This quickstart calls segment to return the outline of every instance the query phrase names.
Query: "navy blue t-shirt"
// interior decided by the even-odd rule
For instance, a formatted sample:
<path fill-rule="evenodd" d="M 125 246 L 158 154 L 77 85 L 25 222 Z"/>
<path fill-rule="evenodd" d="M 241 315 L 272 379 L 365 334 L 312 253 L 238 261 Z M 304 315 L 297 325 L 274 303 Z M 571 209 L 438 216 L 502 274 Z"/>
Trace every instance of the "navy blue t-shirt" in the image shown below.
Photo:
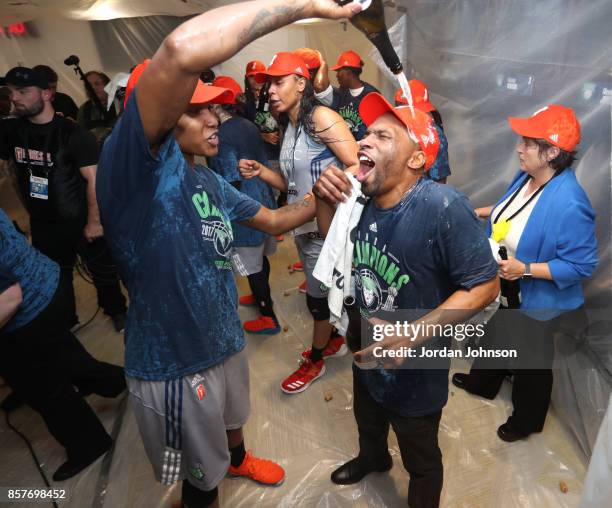
<path fill-rule="evenodd" d="M 209 169 L 201 166 L 189 167 L 173 134 L 169 134 L 156 154 L 152 154 L 144 133 L 134 91 L 125 111 L 104 146 L 97 173 L 97 197 L 105 235 L 129 292 L 130 302 L 126 323 L 126 352 L 125 369 L 128 376 L 148 380 L 165 380 L 184 376 L 215 365 L 244 348 L 245 342 L 237 310 L 237 293 L 229 259 L 233 238 L 231 221 L 249 219 L 259 211 L 261 205 L 238 191 Z"/>
<path fill-rule="evenodd" d="M 432 180 L 436 181 L 436 182 L 448 177 L 451 173 L 449 162 L 448 149 L 448 142 L 443 130 L 434 121 L 434 126 L 438 134 L 440 142 L 438 153 L 434 162 L 434 163 L 427 172 L 426 176 Z"/>
<path fill-rule="evenodd" d="M 496 276 L 498 267 L 492 255 L 488 240 L 475 215 L 467 197 L 451 187 L 422 178 L 400 203 L 389 209 L 380 209 L 372 199 L 366 206 L 359 222 L 354 251 L 356 297 L 360 310 L 366 316 L 378 313 L 420 309 L 431 310 L 437 307 L 459 288 L 469 289 Z M 376 401 L 384 407 L 404 416 L 423 416 L 440 410 L 446 403 L 448 395 L 448 369 L 410 369 L 411 358 L 406 360 L 405 368 L 365 370 L 354 368 L 356 375 Z"/>
<path fill-rule="evenodd" d="M 239 183 L 240 191 L 270 209 L 276 209 L 273 191 L 261 178 L 242 179 L 238 167 L 239 159 L 255 160 L 265 165 L 268 164 L 265 145 L 257 127 L 247 119 L 239 117 L 232 117 L 221 124 L 219 131 L 219 151 L 217 156 L 208 158 L 210 168 L 231 184 Z M 249 227 L 234 222 L 232 224 L 234 232 L 234 247 L 247 247 L 261 245 L 268 235 Z"/>
<path fill-rule="evenodd" d="M 359 106 L 364 97 L 370 93 L 379 91 L 374 87 L 367 83 L 363 83 L 364 88 L 361 94 L 355 97 L 351 93 L 349 89 L 333 88 L 333 100 L 331 108 L 338 112 L 347 123 L 354 137 L 357 141 L 361 140 L 365 134 L 367 127 L 359 115 Z"/>
<path fill-rule="evenodd" d="M 0 209 L 0 292 L 18 282 L 21 287 L 23 300 L 16 313 L 3 328 L 2 331 L 9 332 L 20 328 L 28 324 L 42 312 L 50 303 L 58 287 L 60 272 L 59 265 L 41 253 L 30 245 L 25 236 L 17 231 L 12 222 L 2 209 Z"/>

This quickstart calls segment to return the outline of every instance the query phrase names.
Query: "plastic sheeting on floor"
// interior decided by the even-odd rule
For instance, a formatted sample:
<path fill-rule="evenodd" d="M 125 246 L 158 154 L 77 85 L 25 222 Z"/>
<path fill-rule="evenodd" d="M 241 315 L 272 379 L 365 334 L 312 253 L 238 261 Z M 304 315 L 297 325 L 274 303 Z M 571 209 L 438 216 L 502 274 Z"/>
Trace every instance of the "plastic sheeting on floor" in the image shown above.
<path fill-rule="evenodd" d="M 302 273 L 288 274 L 287 266 L 298 259 L 291 238 L 287 237 L 272 258 L 272 290 L 279 319 L 288 330 L 275 336 L 247 336 L 251 378 L 252 414 L 245 428 L 246 446 L 261 456 L 279 461 L 287 471 L 286 483 L 277 488 L 265 488 L 243 479 L 223 481 L 220 487 L 221 505 L 230 508 L 349 508 L 392 508 L 405 506 L 408 476 L 402 466 L 394 433 L 390 433 L 389 444 L 395 466 L 389 473 L 371 475 L 357 485 L 340 487 L 329 482 L 330 472 L 357 453 L 357 433 L 352 411 L 351 361 L 349 356 L 330 360 L 326 374 L 304 393 L 291 396 L 282 393 L 279 386 L 281 379 L 297 366 L 300 352 L 309 345 L 311 329 L 304 296 L 296 289 L 303 279 Z M 448 508 L 574 508 L 579 502 L 585 471 L 582 454 L 572 438 L 560 424 L 554 410 L 550 412 L 543 432 L 524 441 L 510 444 L 501 441 L 496 435 L 497 426 L 505 421 L 510 411 L 509 387 L 506 383 L 496 401 L 487 401 L 453 388 L 442 417 L 439 436 L 445 468 L 445 480 L 441 506 Z M 141 442 L 130 405 L 124 408 L 122 401 L 90 396 L 89 400 L 110 432 L 116 426 L 118 433 L 114 451 L 75 478 L 52 486 L 68 489 L 68 500 L 59 506 L 74 508 L 169 508 L 171 501 L 180 496 L 180 486 L 166 487 L 156 483 Z M 23 443 L 1 420 L 0 425 L 0 446 L 2 450 L 1 485 L 40 487 L 42 482 Z M 49 477 L 64 459 L 63 450 L 51 439 L 39 417 L 28 408 L 21 408 L 11 419 L 31 440 Z M 115 333 L 108 317 L 99 316 L 78 336 L 93 355 L 106 361 L 122 362 L 123 336 Z M 82 320 L 89 318 L 95 309 L 95 291 L 77 277 L 78 310 Z M 255 310 L 240 308 L 242 319 L 252 318 Z M 467 363 L 453 364 L 454 369 L 467 370 Z M 245 281 L 239 280 L 242 295 L 247 291 Z M 560 491 L 560 482 L 567 484 L 567 494 Z M 24 504 L 2 504 L 8 508 L 18 508 Z M 328 402 L 324 401 L 326 393 L 334 397 Z"/>

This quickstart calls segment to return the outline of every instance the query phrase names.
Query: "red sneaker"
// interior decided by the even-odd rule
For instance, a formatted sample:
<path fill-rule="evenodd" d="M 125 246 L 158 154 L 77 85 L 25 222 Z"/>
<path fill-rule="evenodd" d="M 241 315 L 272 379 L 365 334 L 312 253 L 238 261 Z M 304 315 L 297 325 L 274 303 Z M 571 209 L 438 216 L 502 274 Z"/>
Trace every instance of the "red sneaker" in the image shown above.
<path fill-rule="evenodd" d="M 302 362 L 299 368 L 281 383 L 281 387 L 282 391 L 288 394 L 300 393 L 308 388 L 311 384 L 325 373 L 325 367 L 323 359 L 315 363 L 306 358 Z"/>
<path fill-rule="evenodd" d="M 300 284 L 298 288 L 299 292 L 304 294 L 307 293 L 307 282 L 305 279 L 304 282 L 301 284 Z"/>
<path fill-rule="evenodd" d="M 293 264 L 291 268 L 295 271 L 298 271 L 303 272 L 303 267 L 301 262 L 297 262 Z"/>
<path fill-rule="evenodd" d="M 246 332 L 253 334 L 266 334 L 273 335 L 278 333 L 282 330 L 279 324 L 275 322 L 273 318 L 266 316 L 260 316 L 258 319 L 252 320 L 244 322 L 243 327 Z"/>
<path fill-rule="evenodd" d="M 326 359 L 334 357 L 339 357 L 343 356 L 348 352 L 348 348 L 346 345 L 344 337 L 338 336 L 339 337 L 334 337 L 329 340 L 328 344 L 323 351 L 323 359 Z M 312 349 L 308 349 L 302 352 L 302 357 L 306 358 L 310 358 L 311 350 Z"/>
<path fill-rule="evenodd" d="M 269 460 L 258 458 L 253 456 L 251 450 L 248 450 L 242 464 L 238 467 L 229 466 L 228 475 L 235 478 L 240 477 L 248 478 L 258 483 L 269 486 L 277 486 L 283 483 L 285 476 L 285 471 L 281 466 Z"/>
<path fill-rule="evenodd" d="M 254 295 L 252 294 L 248 294 L 250 295 L 246 295 L 239 297 L 239 304 L 243 306 L 256 306 L 257 302 Z"/>

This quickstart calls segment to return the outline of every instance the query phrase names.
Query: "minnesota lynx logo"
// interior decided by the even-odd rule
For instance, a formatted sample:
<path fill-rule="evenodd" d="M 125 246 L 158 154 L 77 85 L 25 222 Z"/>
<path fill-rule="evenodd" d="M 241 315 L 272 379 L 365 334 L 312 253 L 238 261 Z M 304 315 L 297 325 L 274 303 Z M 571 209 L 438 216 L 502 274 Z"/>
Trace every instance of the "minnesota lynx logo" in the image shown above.
<path fill-rule="evenodd" d="M 226 219 L 218 208 L 214 204 L 210 203 L 207 193 L 204 191 L 193 194 L 192 201 L 198 213 L 202 220 L 202 235 L 205 241 L 212 241 L 216 252 L 221 256 L 228 257 L 233 240 L 233 232 L 231 222 Z"/>
<path fill-rule="evenodd" d="M 338 112 L 348 125 L 352 132 L 357 132 L 363 124 L 363 122 L 357 111 L 351 105 L 340 108 Z"/>
<path fill-rule="evenodd" d="M 408 275 L 400 272 L 396 257 L 386 251 L 386 245 L 380 250 L 376 245 L 376 239 L 371 243 L 367 233 L 365 240 L 358 239 L 355 243 L 354 254 L 354 264 L 357 268 L 355 281 L 356 289 L 361 295 L 361 300 L 367 312 L 372 313 L 380 310 L 389 311 L 396 309 L 395 300 L 402 286 L 411 280 Z M 369 226 L 370 231 L 374 229 Z"/>

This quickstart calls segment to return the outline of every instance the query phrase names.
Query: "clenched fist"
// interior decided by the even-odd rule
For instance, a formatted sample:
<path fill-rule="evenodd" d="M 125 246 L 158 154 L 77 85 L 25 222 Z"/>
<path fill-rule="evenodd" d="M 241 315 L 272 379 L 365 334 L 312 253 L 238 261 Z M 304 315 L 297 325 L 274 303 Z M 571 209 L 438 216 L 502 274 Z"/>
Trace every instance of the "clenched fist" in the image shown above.
<path fill-rule="evenodd" d="M 248 179 L 259 176 L 261 172 L 261 164 L 258 162 L 253 160 L 241 159 L 239 162 L 238 166 L 240 173 L 243 178 Z"/>

